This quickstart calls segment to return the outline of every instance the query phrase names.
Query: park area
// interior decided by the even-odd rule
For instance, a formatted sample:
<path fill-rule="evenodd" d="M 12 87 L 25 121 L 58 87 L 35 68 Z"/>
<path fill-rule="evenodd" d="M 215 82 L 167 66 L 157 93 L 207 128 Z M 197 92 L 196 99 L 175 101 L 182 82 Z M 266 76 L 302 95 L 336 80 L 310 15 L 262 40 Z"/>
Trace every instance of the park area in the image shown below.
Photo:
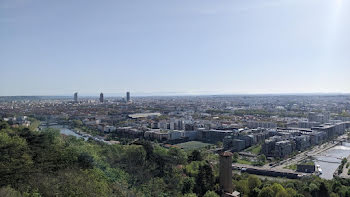
<path fill-rule="evenodd" d="M 200 149 L 204 148 L 208 146 L 211 146 L 212 144 L 200 142 L 198 141 L 190 141 L 188 142 L 177 144 L 174 145 L 185 150 L 191 150 Z"/>

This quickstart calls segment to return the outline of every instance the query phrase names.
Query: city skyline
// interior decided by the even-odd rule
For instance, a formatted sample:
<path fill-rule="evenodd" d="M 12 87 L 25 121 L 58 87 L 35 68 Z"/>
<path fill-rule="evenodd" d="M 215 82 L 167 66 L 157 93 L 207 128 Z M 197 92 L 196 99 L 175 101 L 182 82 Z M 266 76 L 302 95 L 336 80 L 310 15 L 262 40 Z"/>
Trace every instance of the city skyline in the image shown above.
<path fill-rule="evenodd" d="M 198 97 L 217 96 L 333 96 L 337 95 L 341 96 L 343 95 L 345 96 L 350 95 L 350 93 L 342 92 L 320 92 L 292 93 L 236 93 L 226 93 L 204 92 L 193 93 L 179 92 L 152 92 L 148 93 L 144 92 L 130 92 L 134 95 L 131 97 L 173 97 L 171 96 L 178 97 L 184 97 L 188 96 L 189 97 L 194 96 Z M 61 94 L 34 95 L 0 95 L 0 97 L 62 97 L 73 98 L 75 93 L 78 93 L 78 98 L 94 98 L 99 99 L 101 95 L 99 92 L 93 93 L 88 93 L 72 92 L 74 93 Z M 124 92 L 120 92 L 114 93 L 108 92 L 103 94 L 103 98 L 114 98 L 112 97 L 127 98 Z"/>
<path fill-rule="evenodd" d="M 223 1 L 219 3 L 210 1 L 181 1 L 177 2 L 151 1 L 134 3 L 130 2 L 109 1 L 96 3 L 92 1 L 61 1 L 57 2 L 35 1 L 5 0 L 0 2 L 0 51 L 1 79 L 0 96 L 33 95 L 70 95 L 75 92 L 79 92 L 83 95 L 93 95 L 102 92 L 109 94 L 123 94 L 127 91 L 142 95 L 269 94 L 322 93 L 350 93 L 349 62 L 350 58 L 347 53 L 350 49 L 350 20 L 350 2 L 342 0 L 328 1 L 315 1 L 289 0 L 281 2 L 272 0 L 262 2 L 255 0 L 248 3 L 243 1 Z"/>

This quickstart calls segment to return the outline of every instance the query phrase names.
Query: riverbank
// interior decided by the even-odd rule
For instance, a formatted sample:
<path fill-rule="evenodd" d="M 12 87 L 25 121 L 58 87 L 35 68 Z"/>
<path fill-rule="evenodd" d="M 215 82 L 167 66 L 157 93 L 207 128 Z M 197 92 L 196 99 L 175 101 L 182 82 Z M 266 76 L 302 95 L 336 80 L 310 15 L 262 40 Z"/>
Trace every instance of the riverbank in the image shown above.
<path fill-rule="evenodd" d="M 312 159 L 316 165 L 320 165 L 321 169 L 323 170 L 323 174 L 320 175 L 320 177 L 328 180 L 333 179 L 333 174 L 336 170 L 340 164 L 342 159 L 350 156 L 350 144 L 346 143 L 342 144 L 342 146 L 340 142 L 344 141 L 347 137 L 347 133 L 341 136 L 338 136 L 335 140 L 326 142 L 322 144 L 315 146 L 308 150 L 300 153 L 295 156 L 273 164 L 267 164 L 259 168 L 249 165 L 243 165 L 235 164 L 234 167 L 238 167 L 247 169 L 250 168 L 255 169 L 259 171 L 265 171 L 274 173 L 287 173 L 296 174 L 300 176 L 298 177 L 313 175 L 311 174 L 303 173 L 299 174 L 293 169 L 288 168 L 293 165 L 295 166 L 301 162 L 307 159 Z"/>
<path fill-rule="evenodd" d="M 54 126 L 44 127 L 45 128 L 52 128 L 57 129 L 59 130 L 61 134 L 65 135 L 69 135 L 74 136 L 78 138 L 83 138 L 86 142 L 86 140 L 91 139 L 95 141 L 105 143 L 110 145 L 113 144 L 119 144 L 119 142 L 117 141 L 105 141 L 102 137 L 98 136 L 95 137 L 87 133 L 80 131 L 77 130 L 73 128 L 68 125 L 52 125 Z M 42 126 L 41 128 L 43 128 Z"/>
<path fill-rule="evenodd" d="M 334 175 L 338 176 L 337 172 L 342 162 L 343 158 L 349 158 L 350 154 L 350 144 L 348 143 L 343 143 L 342 145 L 338 145 L 330 149 L 315 156 L 314 159 L 316 165 L 319 165 L 323 172 L 320 176 L 320 177 L 325 179 L 330 180 L 334 178 Z M 346 163 L 345 166 L 346 168 Z M 347 174 L 347 169 L 346 172 Z"/>
<path fill-rule="evenodd" d="M 334 178 L 335 177 L 346 179 L 349 179 L 350 177 L 350 175 L 348 173 L 350 169 L 350 162 L 349 164 L 350 158 L 350 154 L 347 158 L 347 163 L 344 165 L 343 166 L 341 165 L 338 167 L 334 174 Z M 342 168 L 342 173 L 338 174 L 338 171 L 341 166 Z"/>
<path fill-rule="evenodd" d="M 296 165 L 302 161 L 311 157 L 314 157 L 335 147 L 339 145 L 338 143 L 326 142 L 326 143 L 312 147 L 311 149 L 301 153 L 291 158 L 289 158 L 280 162 L 276 165 L 271 167 L 273 169 L 285 169 L 292 165 Z M 339 139 L 343 138 L 345 135 L 341 136 L 339 136 Z"/>

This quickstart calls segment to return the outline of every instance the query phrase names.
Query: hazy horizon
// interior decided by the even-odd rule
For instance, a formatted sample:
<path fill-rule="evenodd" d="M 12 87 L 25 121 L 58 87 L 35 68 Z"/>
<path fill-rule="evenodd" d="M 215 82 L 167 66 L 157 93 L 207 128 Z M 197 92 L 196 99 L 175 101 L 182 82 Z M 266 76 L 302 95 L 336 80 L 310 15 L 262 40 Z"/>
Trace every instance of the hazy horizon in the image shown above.
<path fill-rule="evenodd" d="M 228 93 L 200 92 L 196 93 L 174 92 L 148 92 L 150 93 L 144 92 L 131 92 L 131 97 L 162 97 L 175 96 L 173 97 L 180 96 L 280 96 L 278 95 L 285 96 L 316 96 L 343 95 L 350 95 L 350 93 L 342 92 L 320 92 L 298 93 Z M 68 94 L 36 95 L 4 95 L 0 96 L 1 97 L 72 97 L 73 99 L 73 92 L 72 94 Z M 93 94 L 94 93 L 79 93 L 78 91 L 78 95 L 80 98 L 85 97 L 90 97 L 99 98 L 101 92 L 97 93 Z M 125 97 L 126 93 L 108 93 L 102 92 L 103 93 L 105 98 L 114 97 Z"/>
<path fill-rule="evenodd" d="M 82 94 L 117 93 L 126 92 L 152 94 L 166 94 L 170 93 L 194 95 L 205 94 L 285 94 L 326 93 L 350 93 L 350 55 L 350 2 L 343 0 L 315 0 L 305 1 L 301 0 L 233 1 L 225 0 L 220 2 L 207 0 L 179 1 L 115 1 L 109 0 L 101 2 L 86 0 L 69 1 L 19 0 L 1 0 L 0 5 L 0 59 L 1 77 L 0 96 L 29 95 L 68 95 L 78 92 Z"/>

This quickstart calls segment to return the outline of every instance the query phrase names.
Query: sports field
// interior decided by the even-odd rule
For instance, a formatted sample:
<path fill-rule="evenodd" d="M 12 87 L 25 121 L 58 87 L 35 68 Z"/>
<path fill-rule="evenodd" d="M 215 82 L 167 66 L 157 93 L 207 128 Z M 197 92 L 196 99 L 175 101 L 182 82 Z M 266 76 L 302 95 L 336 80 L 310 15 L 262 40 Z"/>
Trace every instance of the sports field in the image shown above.
<path fill-rule="evenodd" d="M 200 149 L 212 144 L 200 142 L 198 141 L 191 141 L 187 142 L 178 144 L 174 144 L 177 146 L 184 149 L 185 150 L 189 150 Z"/>

